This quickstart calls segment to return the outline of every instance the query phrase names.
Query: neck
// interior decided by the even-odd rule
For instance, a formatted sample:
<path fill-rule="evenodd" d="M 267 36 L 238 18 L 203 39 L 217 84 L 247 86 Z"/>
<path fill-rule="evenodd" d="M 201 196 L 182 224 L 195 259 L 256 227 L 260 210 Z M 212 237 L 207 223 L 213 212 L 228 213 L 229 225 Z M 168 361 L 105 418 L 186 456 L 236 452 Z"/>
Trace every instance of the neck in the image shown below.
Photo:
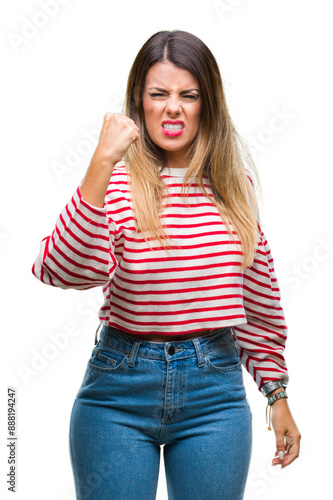
<path fill-rule="evenodd" d="M 173 152 L 168 151 L 166 156 L 167 166 L 170 168 L 187 168 L 189 160 L 187 155 L 183 155 L 179 152 L 177 151 Z"/>

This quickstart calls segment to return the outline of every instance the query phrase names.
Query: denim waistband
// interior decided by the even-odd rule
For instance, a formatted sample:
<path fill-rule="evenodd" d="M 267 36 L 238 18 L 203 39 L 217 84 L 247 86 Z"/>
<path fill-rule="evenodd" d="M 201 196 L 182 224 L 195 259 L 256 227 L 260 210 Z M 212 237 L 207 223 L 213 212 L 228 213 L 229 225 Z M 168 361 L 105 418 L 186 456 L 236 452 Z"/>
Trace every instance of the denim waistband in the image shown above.
<path fill-rule="evenodd" d="M 205 335 L 186 340 L 180 340 L 161 342 L 155 342 L 148 340 L 138 340 L 113 327 L 103 325 L 100 331 L 100 340 L 107 345 L 114 348 L 129 354 L 130 356 L 148 357 L 154 359 L 178 359 L 186 357 L 197 356 L 199 352 L 204 353 L 216 348 L 221 345 L 225 344 L 231 340 L 235 340 L 236 336 L 233 327 L 223 327 L 214 331 L 210 334 Z"/>

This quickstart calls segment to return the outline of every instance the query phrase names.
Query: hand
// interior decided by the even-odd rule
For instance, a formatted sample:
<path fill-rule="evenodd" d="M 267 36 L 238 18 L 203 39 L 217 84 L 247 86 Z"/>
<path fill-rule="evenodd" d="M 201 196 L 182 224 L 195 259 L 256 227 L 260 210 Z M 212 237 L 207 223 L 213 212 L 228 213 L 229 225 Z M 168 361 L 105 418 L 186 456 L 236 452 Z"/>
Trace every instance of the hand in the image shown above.
<path fill-rule="evenodd" d="M 139 129 L 133 120 L 124 115 L 119 115 L 106 112 L 98 143 L 88 168 L 83 182 L 80 187 L 80 189 L 83 199 L 93 206 L 103 208 L 105 204 L 105 197 L 113 170 L 116 164 L 122 159 L 130 145 L 140 137 Z"/>
<path fill-rule="evenodd" d="M 132 143 L 138 140 L 140 136 L 140 132 L 139 128 L 132 119 L 124 115 L 111 113 L 110 112 L 105 114 L 99 140 L 94 156 L 105 163 L 109 163 L 113 166 L 120 161 L 121 161 L 129 147 Z"/>
<path fill-rule="evenodd" d="M 279 399 L 272 404 L 272 424 L 276 438 L 276 448 L 275 457 L 272 461 L 272 465 L 277 465 L 281 464 L 281 469 L 289 465 L 299 456 L 301 435 L 294 421 L 289 409 L 288 404 L 286 399 Z M 278 453 L 282 451 L 283 453 L 283 459 L 279 458 Z"/>

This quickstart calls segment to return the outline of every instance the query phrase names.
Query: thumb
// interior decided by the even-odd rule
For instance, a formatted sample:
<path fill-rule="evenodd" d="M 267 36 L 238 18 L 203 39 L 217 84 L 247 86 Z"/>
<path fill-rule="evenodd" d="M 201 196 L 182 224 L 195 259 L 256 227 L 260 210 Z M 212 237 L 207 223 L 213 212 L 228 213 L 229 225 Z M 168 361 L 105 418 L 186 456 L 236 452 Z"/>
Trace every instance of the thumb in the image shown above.
<path fill-rule="evenodd" d="M 282 460 L 284 458 L 285 446 L 284 439 L 284 435 L 282 434 L 278 434 L 276 437 L 276 448 L 278 457 Z"/>

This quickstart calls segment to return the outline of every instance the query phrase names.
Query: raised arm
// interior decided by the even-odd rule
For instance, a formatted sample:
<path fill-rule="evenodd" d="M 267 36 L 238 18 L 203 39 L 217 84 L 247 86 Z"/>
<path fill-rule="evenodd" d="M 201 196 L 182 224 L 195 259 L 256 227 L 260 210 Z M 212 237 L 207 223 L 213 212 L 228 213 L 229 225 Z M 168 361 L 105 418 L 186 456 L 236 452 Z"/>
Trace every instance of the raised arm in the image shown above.
<path fill-rule="evenodd" d="M 98 286 L 102 286 L 109 282 L 117 268 L 117 262 L 113 252 L 114 238 L 116 228 L 112 219 L 108 217 L 105 196 L 114 166 L 122 159 L 130 144 L 139 138 L 139 129 L 132 120 L 125 116 L 107 113 L 104 119 L 99 141 L 83 181 L 63 210 L 57 220 L 52 234 L 41 241 L 39 253 L 32 267 L 32 271 L 36 278 L 46 284 L 62 288 L 87 289 Z"/>

